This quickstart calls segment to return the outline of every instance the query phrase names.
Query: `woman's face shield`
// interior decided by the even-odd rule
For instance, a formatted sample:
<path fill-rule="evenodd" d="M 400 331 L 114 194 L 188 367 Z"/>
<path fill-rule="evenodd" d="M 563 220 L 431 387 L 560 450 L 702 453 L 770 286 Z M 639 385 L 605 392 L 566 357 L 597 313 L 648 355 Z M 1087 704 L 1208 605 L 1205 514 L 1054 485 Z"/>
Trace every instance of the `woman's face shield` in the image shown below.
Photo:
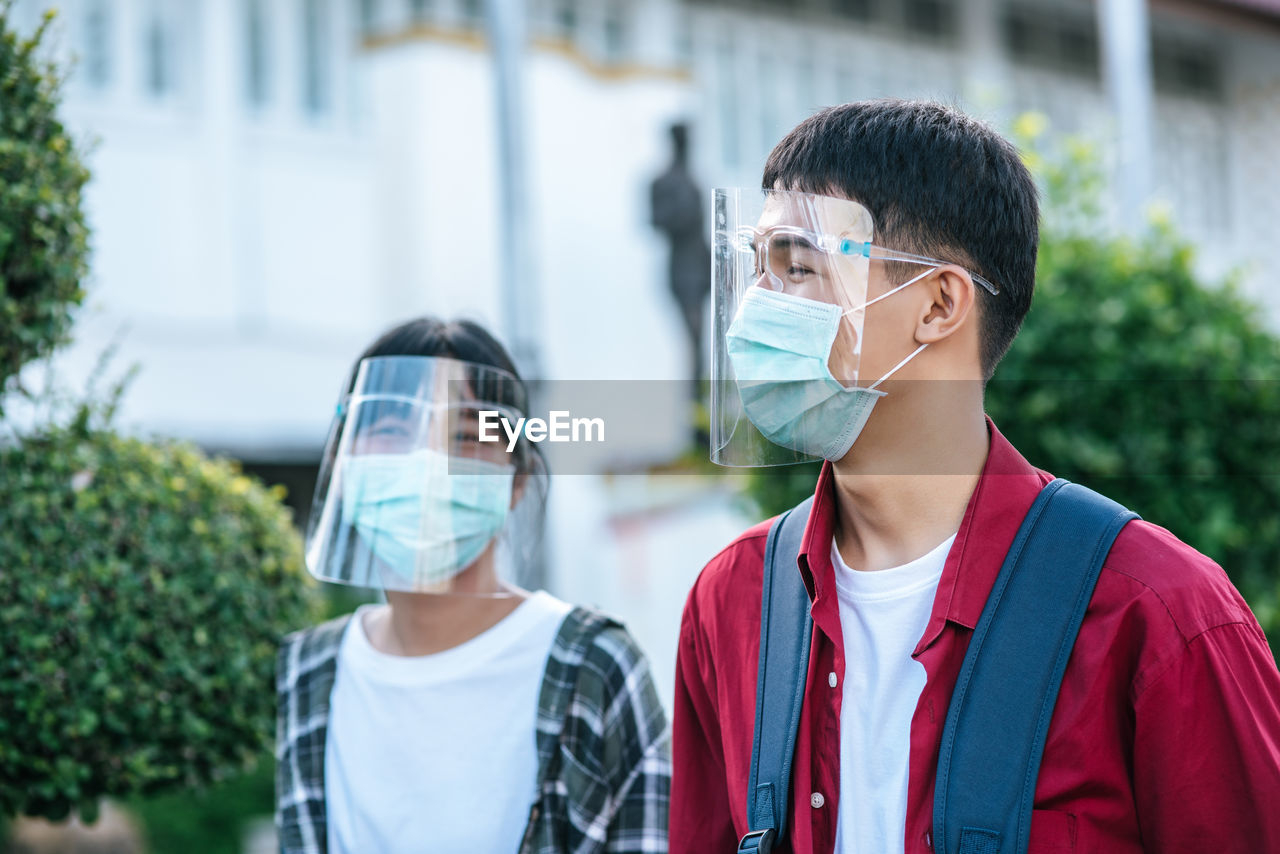
<path fill-rule="evenodd" d="M 769 386 L 779 412 L 806 406 L 814 384 L 798 382 L 791 388 L 778 386 L 771 357 L 781 349 L 806 351 L 811 373 L 826 373 L 842 387 L 858 384 L 873 232 L 870 212 L 853 201 L 799 192 L 721 189 L 714 192 L 713 308 L 715 349 L 712 365 L 711 459 L 721 465 L 752 466 L 796 463 L 817 458 L 768 440 L 746 415 L 741 396 L 754 387 Z M 786 325 L 770 321 L 786 312 L 809 312 L 816 335 L 803 336 L 808 340 L 788 340 Z M 791 432 L 820 429 L 799 419 Z M 780 302 L 762 291 L 799 298 Z M 796 435 L 794 445 L 807 446 L 803 435 Z"/>
<path fill-rule="evenodd" d="M 523 438 L 510 451 L 502 420 L 514 425 L 526 410 L 524 387 L 514 376 L 495 368 L 446 358 L 424 357 L 383 357 L 361 361 L 351 392 L 340 402 L 321 467 L 307 537 L 306 561 L 312 574 L 323 580 L 391 591 L 480 596 L 510 595 L 529 574 L 541 524 L 546 477 L 539 453 Z"/>

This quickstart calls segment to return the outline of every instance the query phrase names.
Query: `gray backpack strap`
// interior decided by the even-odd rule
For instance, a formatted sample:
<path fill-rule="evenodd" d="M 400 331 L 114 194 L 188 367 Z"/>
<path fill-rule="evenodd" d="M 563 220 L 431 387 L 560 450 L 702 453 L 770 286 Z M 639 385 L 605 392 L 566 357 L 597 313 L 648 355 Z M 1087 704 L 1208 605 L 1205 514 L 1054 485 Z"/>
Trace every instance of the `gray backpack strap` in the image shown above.
<path fill-rule="evenodd" d="M 755 726 L 747 797 L 749 832 L 741 840 L 737 851 L 766 854 L 786 836 L 791 772 L 806 682 L 812 630 L 811 603 L 796 563 L 814 499 L 810 498 L 783 514 L 771 526 L 765 547 Z"/>
<path fill-rule="evenodd" d="M 1063 674 L 1105 558 L 1122 527 L 1137 516 L 1120 505 L 1084 487 L 1060 479 L 1046 485 L 1027 514 L 1000 571 L 969 644 L 952 697 L 942 737 L 935 789 L 933 843 L 938 854 L 1026 854 L 1039 766 Z"/>

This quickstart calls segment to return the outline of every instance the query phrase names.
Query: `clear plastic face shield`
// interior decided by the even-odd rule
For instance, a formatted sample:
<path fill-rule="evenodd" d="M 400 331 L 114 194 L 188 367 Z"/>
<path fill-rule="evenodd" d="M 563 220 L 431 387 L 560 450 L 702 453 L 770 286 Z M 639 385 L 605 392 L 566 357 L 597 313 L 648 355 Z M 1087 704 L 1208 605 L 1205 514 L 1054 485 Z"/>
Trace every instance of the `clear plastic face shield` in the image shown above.
<path fill-rule="evenodd" d="M 922 350 L 905 351 L 900 362 L 882 376 L 864 377 L 862 361 L 870 306 L 902 290 L 948 262 L 875 246 L 872 216 L 862 205 L 846 199 L 782 190 L 715 189 L 714 194 L 713 308 L 715 347 L 712 364 L 711 460 L 725 466 L 770 466 L 844 457 L 867 420 L 877 398 L 885 394 L 876 387 Z M 868 297 L 872 259 L 897 261 L 918 267 L 920 273 L 880 294 Z M 997 289 L 976 275 L 974 281 L 994 293 Z"/>
<path fill-rule="evenodd" d="M 522 436 L 510 451 L 500 418 L 514 425 L 527 409 L 524 386 L 515 376 L 495 368 L 442 357 L 396 357 L 367 358 L 359 364 L 352 390 L 340 400 L 319 473 L 306 539 L 306 565 L 321 580 L 389 591 L 484 597 L 514 595 L 528 580 L 541 531 L 547 479 L 540 453 Z"/>

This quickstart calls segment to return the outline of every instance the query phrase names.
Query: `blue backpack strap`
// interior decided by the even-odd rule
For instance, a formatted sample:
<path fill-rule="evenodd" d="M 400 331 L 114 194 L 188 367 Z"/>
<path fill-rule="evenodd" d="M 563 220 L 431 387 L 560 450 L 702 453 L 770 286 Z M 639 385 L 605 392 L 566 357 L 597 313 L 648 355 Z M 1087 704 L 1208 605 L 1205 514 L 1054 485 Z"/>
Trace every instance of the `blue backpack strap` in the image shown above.
<path fill-rule="evenodd" d="M 811 603 L 796 564 L 813 501 L 811 497 L 780 516 L 770 528 L 765 548 L 755 726 L 747 797 L 749 833 L 741 839 L 738 851 L 766 854 L 785 836 L 792 762 L 806 684 L 812 627 Z"/>
<path fill-rule="evenodd" d="M 1063 674 L 1104 560 L 1122 527 L 1137 516 L 1122 506 L 1082 486 L 1058 479 L 1045 486 L 1028 512 L 1009 551 L 972 636 L 952 697 L 942 737 L 935 792 L 933 839 L 934 851 L 955 854 L 1024 854 L 1027 849 L 1034 794 L 1043 750 Z"/>

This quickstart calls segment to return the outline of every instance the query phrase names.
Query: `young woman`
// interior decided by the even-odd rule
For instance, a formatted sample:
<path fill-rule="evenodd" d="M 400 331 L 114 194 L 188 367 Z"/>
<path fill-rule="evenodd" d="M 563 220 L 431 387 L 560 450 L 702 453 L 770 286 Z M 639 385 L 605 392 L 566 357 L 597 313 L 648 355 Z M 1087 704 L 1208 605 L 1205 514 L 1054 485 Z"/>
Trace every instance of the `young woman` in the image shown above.
<path fill-rule="evenodd" d="M 527 589 L 537 558 L 547 477 L 538 448 L 522 438 L 509 453 L 506 441 L 482 441 L 481 417 L 516 419 L 527 413 L 526 390 L 502 345 L 475 323 L 419 319 L 388 331 L 363 353 L 341 399 L 322 465 L 307 537 L 307 568 L 320 579 L 381 590 L 387 601 L 285 638 L 279 657 L 276 821 L 284 854 L 441 851 L 528 854 L 567 852 L 666 852 L 669 774 L 668 729 L 645 658 L 622 626 L 597 613 Z"/>

